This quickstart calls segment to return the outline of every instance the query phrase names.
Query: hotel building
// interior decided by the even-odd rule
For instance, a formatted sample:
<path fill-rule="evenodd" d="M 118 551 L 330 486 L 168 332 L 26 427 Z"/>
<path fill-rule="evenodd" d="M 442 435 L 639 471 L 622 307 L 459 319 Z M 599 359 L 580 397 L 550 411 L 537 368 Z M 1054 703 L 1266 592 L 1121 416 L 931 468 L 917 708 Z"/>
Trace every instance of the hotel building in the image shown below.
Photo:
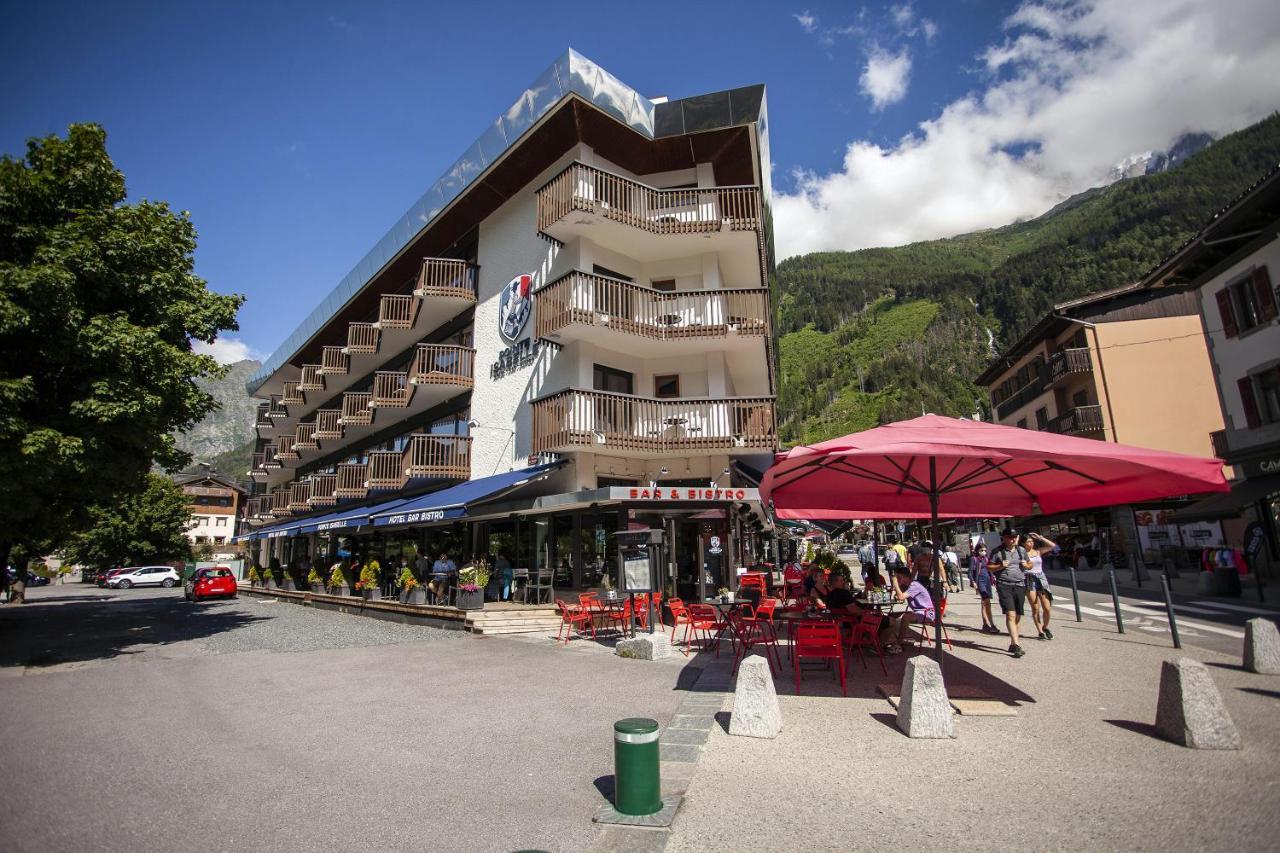
<path fill-rule="evenodd" d="M 572 50 L 529 86 L 294 330 L 248 384 L 259 404 L 250 514 L 258 559 L 325 564 L 341 551 L 394 565 L 420 547 L 427 553 L 447 552 L 458 564 L 477 555 L 506 555 L 516 567 L 554 572 L 557 588 L 590 586 L 616 571 L 615 532 L 640 527 L 663 529 L 662 584 L 679 595 L 700 595 L 708 585 L 732 585 L 733 568 L 764 557 L 756 479 L 777 447 L 768 130 L 764 87 L 758 85 L 676 100 L 644 97 Z"/>

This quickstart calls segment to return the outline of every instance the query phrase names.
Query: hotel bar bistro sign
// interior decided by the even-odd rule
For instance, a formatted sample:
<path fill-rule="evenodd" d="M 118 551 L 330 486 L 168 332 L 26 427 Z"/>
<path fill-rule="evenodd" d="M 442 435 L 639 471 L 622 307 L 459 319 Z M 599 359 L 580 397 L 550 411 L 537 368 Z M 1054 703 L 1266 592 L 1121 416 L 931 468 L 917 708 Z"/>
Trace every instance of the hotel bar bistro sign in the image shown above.
<path fill-rule="evenodd" d="M 532 306 L 533 275 L 528 273 L 515 276 L 502 290 L 499 299 L 499 333 L 508 346 L 499 352 L 497 361 L 492 365 L 490 371 L 491 379 L 498 379 L 520 369 L 530 366 L 536 358 L 540 343 L 527 338 L 521 339 L 527 325 Z"/>
<path fill-rule="evenodd" d="M 747 488 L 693 487 L 684 486 L 668 487 L 659 485 L 651 487 L 610 487 L 610 500 L 629 501 L 696 502 L 723 502 L 760 501 L 758 489 Z"/>

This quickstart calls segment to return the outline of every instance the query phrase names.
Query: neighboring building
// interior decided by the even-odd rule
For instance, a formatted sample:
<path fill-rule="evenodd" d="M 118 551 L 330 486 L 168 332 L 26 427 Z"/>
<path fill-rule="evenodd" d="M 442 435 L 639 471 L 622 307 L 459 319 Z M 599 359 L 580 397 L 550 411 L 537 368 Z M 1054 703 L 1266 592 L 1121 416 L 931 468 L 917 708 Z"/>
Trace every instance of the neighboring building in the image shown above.
<path fill-rule="evenodd" d="M 233 479 L 211 470 L 206 466 L 201 466 L 203 470 L 193 473 L 175 475 L 173 479 L 187 497 L 192 519 L 187 535 L 193 546 L 209 545 L 230 547 L 240 533 L 245 514 L 248 491 Z"/>
<path fill-rule="evenodd" d="M 283 343 L 249 384 L 260 404 L 251 511 L 262 562 L 329 559 L 341 549 L 393 563 L 421 548 L 461 556 L 505 554 L 518 568 L 557 570 L 557 584 L 588 585 L 617 568 L 614 532 L 648 525 L 665 530 L 664 579 L 685 594 L 698 594 L 705 583 L 730 583 L 731 567 L 762 556 L 761 518 L 753 475 L 767 466 L 776 447 L 769 157 L 764 86 L 753 86 L 673 101 L 647 99 L 571 50 L 519 97 Z"/>
<path fill-rule="evenodd" d="M 1280 170 L 1279 166 L 1219 214 L 1204 229 L 1149 276 L 1144 284 L 1155 292 L 1193 288 L 1197 298 L 1225 428 L 1212 435 L 1216 455 L 1233 466 L 1235 476 L 1232 493 L 1214 496 L 1176 514 L 1181 520 L 1222 521 L 1229 545 L 1246 549 L 1254 563 L 1280 562 L 1280 322 L 1276 284 L 1280 273 Z M 1245 535 L 1253 524 L 1261 537 Z"/>

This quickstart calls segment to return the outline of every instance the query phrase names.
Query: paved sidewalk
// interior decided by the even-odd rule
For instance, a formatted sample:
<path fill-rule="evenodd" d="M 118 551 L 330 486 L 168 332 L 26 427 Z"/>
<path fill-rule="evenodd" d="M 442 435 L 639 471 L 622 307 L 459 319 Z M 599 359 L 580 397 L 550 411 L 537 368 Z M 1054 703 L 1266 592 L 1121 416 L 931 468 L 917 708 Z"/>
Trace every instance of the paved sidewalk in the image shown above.
<path fill-rule="evenodd" d="M 1236 658 L 1194 648 L 1175 653 L 1164 639 L 1140 634 L 1117 635 L 1105 622 L 1058 621 L 1055 641 L 1028 641 L 1028 656 L 1018 661 L 1003 652 L 1008 641 L 971 631 L 951 632 L 956 652 L 945 661 L 949 685 L 972 684 L 1017 705 L 1017 717 L 956 717 L 957 739 L 944 741 L 909 740 L 895 728 L 893 708 L 875 691 L 878 682 L 900 683 L 905 657 L 892 657 L 886 679 L 873 659 L 868 670 L 853 662 L 848 699 L 826 673 L 805 674 L 803 695 L 797 696 L 789 667 L 777 679 L 785 730 L 775 741 L 728 737 L 725 724 L 714 728 L 666 847 L 667 851 L 838 849 L 895 846 L 911 850 L 1192 850 L 1272 848 L 1280 825 L 1280 678 L 1245 673 Z M 1157 739 L 1152 733 L 1161 661 L 1181 654 L 1206 661 L 1244 740 L 1240 752 L 1193 751 Z M 949 622 L 977 625 L 976 602 L 961 594 L 949 611 Z"/>

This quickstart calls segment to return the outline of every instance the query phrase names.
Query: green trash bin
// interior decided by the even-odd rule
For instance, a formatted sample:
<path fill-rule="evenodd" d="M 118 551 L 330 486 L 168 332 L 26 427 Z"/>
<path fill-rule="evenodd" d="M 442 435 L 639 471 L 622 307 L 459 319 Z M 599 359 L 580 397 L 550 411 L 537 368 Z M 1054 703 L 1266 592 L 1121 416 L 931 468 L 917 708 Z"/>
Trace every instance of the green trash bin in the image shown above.
<path fill-rule="evenodd" d="M 662 808 L 659 762 L 659 727 L 656 720 L 645 718 L 628 718 L 616 722 L 614 727 L 615 777 L 615 807 L 618 812 L 629 815 L 649 815 L 659 812 Z"/>

